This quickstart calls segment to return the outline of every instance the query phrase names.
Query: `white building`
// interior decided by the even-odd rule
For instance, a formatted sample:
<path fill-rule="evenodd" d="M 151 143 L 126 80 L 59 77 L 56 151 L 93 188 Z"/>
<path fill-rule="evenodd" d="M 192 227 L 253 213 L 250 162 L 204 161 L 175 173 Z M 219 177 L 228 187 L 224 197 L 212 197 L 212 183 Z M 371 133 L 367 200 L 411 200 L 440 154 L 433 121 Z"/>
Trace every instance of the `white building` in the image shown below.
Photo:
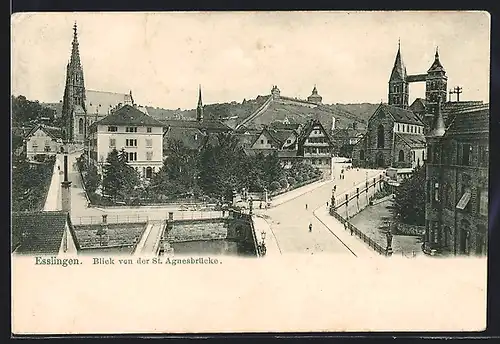
<path fill-rule="evenodd" d="M 25 137 L 25 143 L 26 155 L 28 160 L 34 160 L 36 156 L 50 156 L 55 155 L 59 152 L 62 145 L 62 133 L 61 129 L 53 127 L 42 125 L 37 125 L 30 130 Z"/>
<path fill-rule="evenodd" d="M 89 147 L 91 159 L 97 162 L 99 172 L 102 173 L 102 168 L 110 152 L 115 148 L 118 152 L 123 148 L 127 154 L 127 160 L 130 166 L 134 167 L 141 177 L 149 178 L 163 166 L 163 130 L 164 124 L 131 105 L 124 105 L 106 117 L 92 124 L 89 128 Z"/>

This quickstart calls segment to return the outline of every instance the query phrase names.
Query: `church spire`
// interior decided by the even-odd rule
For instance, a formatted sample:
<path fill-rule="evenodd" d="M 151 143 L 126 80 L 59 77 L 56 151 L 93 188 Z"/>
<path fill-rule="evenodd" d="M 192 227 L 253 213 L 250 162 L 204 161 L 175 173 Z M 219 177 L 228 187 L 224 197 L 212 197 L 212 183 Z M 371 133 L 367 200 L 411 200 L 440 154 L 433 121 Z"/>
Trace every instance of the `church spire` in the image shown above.
<path fill-rule="evenodd" d="M 398 48 L 393 68 L 391 73 L 390 80 L 393 81 L 402 81 L 406 80 L 407 75 L 405 66 L 402 59 L 400 45 L 400 40 L 398 40 Z"/>
<path fill-rule="evenodd" d="M 73 34 L 72 49 L 70 61 L 70 65 L 72 65 L 79 68 L 80 64 L 79 45 L 78 39 L 77 26 L 76 20 L 73 27 L 74 34 L 73 32 Z"/>
<path fill-rule="evenodd" d="M 199 85 L 199 95 L 197 109 L 197 121 L 202 121 L 203 119 L 203 109 L 202 96 L 201 85 Z"/>

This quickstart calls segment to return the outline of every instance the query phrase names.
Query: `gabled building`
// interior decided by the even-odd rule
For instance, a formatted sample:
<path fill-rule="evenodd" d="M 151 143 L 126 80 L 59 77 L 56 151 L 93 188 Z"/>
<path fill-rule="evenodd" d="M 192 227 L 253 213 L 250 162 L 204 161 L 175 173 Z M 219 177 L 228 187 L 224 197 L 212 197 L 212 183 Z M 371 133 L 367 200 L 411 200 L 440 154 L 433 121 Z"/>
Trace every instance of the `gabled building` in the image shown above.
<path fill-rule="evenodd" d="M 104 118 L 92 124 L 89 128 L 89 146 L 91 159 L 97 164 L 98 170 L 102 174 L 102 169 L 110 152 L 114 149 L 119 151 L 123 148 L 127 154 L 127 161 L 129 165 L 135 168 L 139 175 L 145 178 L 151 178 L 154 172 L 157 172 L 163 166 L 163 134 L 164 124 L 134 107 L 130 105 L 125 105 Z"/>
<path fill-rule="evenodd" d="M 458 255 L 483 255 L 487 254 L 488 228 L 489 127 L 489 106 L 485 103 L 481 108 L 477 108 L 455 113 L 451 111 L 452 119 L 450 125 L 446 128 L 442 113 L 438 110 L 435 116 L 431 130 L 426 136 L 427 142 L 426 181 L 426 204 L 425 208 L 426 228 L 423 249 L 424 253 L 431 254 Z"/>
<path fill-rule="evenodd" d="M 417 115 L 411 111 L 402 108 L 381 103 L 369 120 L 367 131 L 361 140 L 354 146 L 352 158 L 354 166 L 370 168 L 384 168 L 388 167 L 407 168 L 414 167 L 418 165 L 422 165 L 425 158 L 425 146 L 424 125 Z"/>
<path fill-rule="evenodd" d="M 23 255 L 51 255 L 78 254 L 79 246 L 69 213 L 62 211 L 40 211 L 38 212 L 16 212 L 12 213 L 11 248 L 12 253 Z"/>
<path fill-rule="evenodd" d="M 55 156 L 59 152 L 62 145 L 63 132 L 60 128 L 47 126 L 41 124 L 36 126 L 35 126 L 29 130 L 24 138 L 24 141 L 26 156 L 28 160 L 34 160 L 38 156 Z"/>

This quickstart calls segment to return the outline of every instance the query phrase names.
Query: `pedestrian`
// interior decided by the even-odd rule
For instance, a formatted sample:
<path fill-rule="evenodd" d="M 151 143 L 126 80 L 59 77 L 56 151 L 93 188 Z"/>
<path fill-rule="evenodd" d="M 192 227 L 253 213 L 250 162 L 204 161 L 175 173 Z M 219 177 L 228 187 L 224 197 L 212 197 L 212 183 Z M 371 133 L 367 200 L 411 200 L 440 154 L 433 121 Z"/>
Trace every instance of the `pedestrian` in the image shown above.
<path fill-rule="evenodd" d="M 262 209 L 262 202 L 260 202 L 259 205 L 259 209 Z"/>
<path fill-rule="evenodd" d="M 327 209 L 329 205 L 329 204 L 328 200 L 326 203 Z"/>
<path fill-rule="evenodd" d="M 307 210 L 308 209 L 308 205 L 306 203 L 305 205 L 305 209 Z"/>
<path fill-rule="evenodd" d="M 310 223 L 309 226 L 309 232 L 312 232 L 312 223 Z"/>

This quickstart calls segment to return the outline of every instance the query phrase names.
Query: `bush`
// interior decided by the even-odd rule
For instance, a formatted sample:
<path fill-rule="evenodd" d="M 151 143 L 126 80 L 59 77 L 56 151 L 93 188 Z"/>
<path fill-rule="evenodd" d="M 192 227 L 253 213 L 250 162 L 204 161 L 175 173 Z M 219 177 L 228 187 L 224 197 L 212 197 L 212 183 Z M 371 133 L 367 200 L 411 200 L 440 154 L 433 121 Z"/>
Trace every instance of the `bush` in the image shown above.
<path fill-rule="evenodd" d="M 279 183 L 281 187 L 281 188 L 286 189 L 284 188 L 288 187 L 288 183 L 286 179 L 280 179 Z"/>
<path fill-rule="evenodd" d="M 289 185 L 292 186 L 296 184 L 298 182 L 292 177 L 288 177 L 288 179 L 287 180 Z"/>
<path fill-rule="evenodd" d="M 279 189 L 280 188 L 280 184 L 278 182 L 274 181 L 270 184 L 270 191 L 275 191 Z"/>
<path fill-rule="evenodd" d="M 295 177 L 296 182 L 299 183 L 303 182 L 303 177 L 299 174 L 298 173 Z"/>

